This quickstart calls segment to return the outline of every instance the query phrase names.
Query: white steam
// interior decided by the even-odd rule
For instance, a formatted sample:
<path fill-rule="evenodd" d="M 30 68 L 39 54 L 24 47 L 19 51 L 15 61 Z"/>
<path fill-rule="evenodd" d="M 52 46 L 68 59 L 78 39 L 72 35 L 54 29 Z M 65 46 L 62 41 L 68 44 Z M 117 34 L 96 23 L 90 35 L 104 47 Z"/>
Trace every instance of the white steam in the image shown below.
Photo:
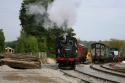
<path fill-rule="evenodd" d="M 50 27 L 54 25 L 51 25 L 54 23 L 60 27 L 64 27 L 65 25 L 69 27 L 73 26 L 73 25 L 75 22 L 76 21 L 77 9 L 80 4 L 81 0 L 54 0 L 54 2 L 48 5 L 47 11 L 41 4 L 40 5 L 38 1 L 38 3 L 30 4 L 26 6 L 27 8 L 27 14 L 33 15 L 37 15 L 36 16 L 35 18 L 37 23 L 43 22 L 44 19 L 44 23 L 43 23 L 46 27 Z"/>
<path fill-rule="evenodd" d="M 26 6 L 27 12 L 27 14 L 31 15 L 29 14 L 34 15 L 32 14 L 36 15 L 41 14 L 42 16 L 45 12 L 45 8 L 41 5 L 36 3 L 32 4 L 30 4 Z"/>
<path fill-rule="evenodd" d="M 67 26 L 72 26 L 75 22 L 76 21 L 77 9 L 80 2 L 80 0 L 56 0 L 50 5 L 49 5 L 48 9 L 47 13 L 48 12 L 50 20 L 57 24 L 58 26 L 62 26 L 65 25 L 65 21 L 67 24 Z"/>
<path fill-rule="evenodd" d="M 49 19 L 47 15 L 48 15 L 46 10 L 44 6 L 41 5 L 41 2 L 37 2 L 39 3 L 35 3 L 26 5 L 26 13 L 29 15 L 35 15 L 35 19 L 34 17 L 35 21 L 35 23 L 38 25 L 43 25 L 45 29 L 46 28 L 47 29 L 52 26 L 52 24 Z"/>

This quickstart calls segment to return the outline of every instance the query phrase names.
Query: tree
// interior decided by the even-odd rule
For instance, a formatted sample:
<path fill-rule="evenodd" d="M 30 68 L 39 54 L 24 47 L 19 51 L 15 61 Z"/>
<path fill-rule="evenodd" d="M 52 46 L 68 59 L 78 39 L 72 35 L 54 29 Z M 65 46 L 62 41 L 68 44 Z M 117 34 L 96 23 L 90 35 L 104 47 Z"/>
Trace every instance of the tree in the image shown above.
<path fill-rule="evenodd" d="M 18 40 L 17 47 L 16 46 L 17 52 L 22 53 L 36 52 L 38 52 L 39 51 L 38 46 L 38 42 L 36 37 L 30 35 L 26 35 L 26 33 L 22 32 L 21 31 L 21 36 Z"/>
<path fill-rule="evenodd" d="M 21 53 L 25 53 L 27 49 L 26 46 L 27 48 L 26 39 L 27 39 L 26 35 L 22 30 L 21 34 L 22 35 L 18 38 L 16 48 L 16 52 Z"/>
<path fill-rule="evenodd" d="M 18 40 L 14 41 L 5 42 L 5 47 L 10 47 L 16 50 L 17 41 Z"/>
<path fill-rule="evenodd" d="M 5 44 L 5 39 L 4 34 L 2 29 L 0 29 L 0 52 L 3 52 Z"/>
<path fill-rule="evenodd" d="M 37 32 L 42 33 L 44 32 L 44 28 L 43 23 L 44 25 L 44 18 L 46 17 L 44 17 L 46 13 L 45 11 L 45 14 L 41 15 L 41 14 L 34 15 L 34 14 L 31 15 L 30 13 L 30 15 L 26 12 L 28 12 L 27 7 L 28 6 L 30 5 L 28 4 L 38 3 L 42 5 L 46 10 L 48 6 L 48 3 L 50 3 L 54 0 L 24 0 L 22 4 L 22 6 L 20 12 L 20 18 L 19 16 L 21 23 L 22 27 L 22 31 L 23 30 L 28 34 L 34 35 L 35 33 L 36 36 L 41 34 L 36 34 Z M 37 24 L 36 20 L 36 16 L 41 18 L 37 18 L 40 19 L 41 19 L 39 24 L 38 22 Z"/>
<path fill-rule="evenodd" d="M 38 52 L 39 51 L 38 47 L 38 43 L 37 39 L 33 36 L 28 36 L 27 40 L 26 38 L 27 50 L 29 52 Z"/>

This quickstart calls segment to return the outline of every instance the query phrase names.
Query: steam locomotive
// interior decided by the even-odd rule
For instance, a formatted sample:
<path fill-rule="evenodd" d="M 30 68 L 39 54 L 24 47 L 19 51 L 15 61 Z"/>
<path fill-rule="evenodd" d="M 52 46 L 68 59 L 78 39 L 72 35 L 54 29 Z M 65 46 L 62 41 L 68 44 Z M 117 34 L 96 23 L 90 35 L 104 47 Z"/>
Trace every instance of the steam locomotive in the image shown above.
<path fill-rule="evenodd" d="M 85 56 L 87 52 L 84 52 L 88 50 L 84 50 L 87 48 L 83 48 L 85 47 L 79 44 L 78 43 L 76 38 L 75 37 L 67 36 L 69 35 L 64 35 L 59 37 L 56 39 L 56 60 L 58 64 L 59 69 L 60 68 L 65 67 L 70 67 L 71 69 L 75 69 L 76 64 L 77 64 L 83 61 L 84 59 L 85 61 Z"/>

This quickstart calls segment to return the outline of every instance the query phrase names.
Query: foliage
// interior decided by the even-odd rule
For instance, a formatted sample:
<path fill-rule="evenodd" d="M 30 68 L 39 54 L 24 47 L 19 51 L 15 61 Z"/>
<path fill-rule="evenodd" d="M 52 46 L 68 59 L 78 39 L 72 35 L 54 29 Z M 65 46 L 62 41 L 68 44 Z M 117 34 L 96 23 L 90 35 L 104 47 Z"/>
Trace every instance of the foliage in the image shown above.
<path fill-rule="evenodd" d="M 16 46 L 16 51 L 20 53 L 34 52 L 38 52 L 39 51 L 38 47 L 38 43 L 37 38 L 33 36 L 27 35 L 23 32 L 22 31 L 21 36 L 18 40 L 17 47 Z"/>
<path fill-rule="evenodd" d="M 17 41 L 12 41 L 10 42 L 5 42 L 5 47 L 12 47 L 10 48 L 16 49 Z"/>
<path fill-rule="evenodd" d="M 0 29 L 0 52 L 3 52 L 5 43 L 5 39 L 4 34 L 2 29 Z"/>

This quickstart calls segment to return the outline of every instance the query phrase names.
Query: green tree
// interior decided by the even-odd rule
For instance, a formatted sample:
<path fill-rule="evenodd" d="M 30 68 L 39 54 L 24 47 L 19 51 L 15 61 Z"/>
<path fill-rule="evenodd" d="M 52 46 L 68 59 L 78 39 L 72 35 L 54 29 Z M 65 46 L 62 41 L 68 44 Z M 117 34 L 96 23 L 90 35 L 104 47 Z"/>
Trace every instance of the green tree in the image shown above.
<path fill-rule="evenodd" d="M 8 41 L 10 42 L 5 42 L 5 47 L 10 47 L 16 50 L 17 41 Z"/>
<path fill-rule="evenodd" d="M 27 48 L 26 39 L 27 39 L 26 35 L 22 30 L 21 34 L 22 35 L 18 38 L 16 48 L 16 52 L 21 53 L 25 53 L 27 49 L 26 46 Z"/>
<path fill-rule="evenodd" d="M 38 47 L 38 43 L 37 39 L 33 36 L 28 36 L 28 38 L 26 40 L 27 48 L 28 50 L 26 51 L 31 52 L 38 52 L 39 51 Z"/>
<path fill-rule="evenodd" d="M 5 44 L 5 39 L 4 34 L 2 29 L 0 29 L 0 52 L 3 52 Z"/>
<path fill-rule="evenodd" d="M 38 42 L 36 37 L 35 36 L 27 35 L 25 35 L 27 34 L 23 32 L 22 31 L 21 36 L 18 40 L 17 47 L 16 46 L 17 52 L 23 53 L 34 52 L 38 52 L 39 51 L 38 46 Z"/>
<path fill-rule="evenodd" d="M 28 7 L 30 3 L 31 4 L 36 3 L 34 4 L 38 3 L 42 5 L 46 10 L 48 6 L 48 3 L 50 3 L 54 0 L 24 0 L 22 4 L 22 6 L 20 12 L 20 19 L 22 27 L 22 31 L 23 30 L 28 34 L 37 36 L 42 34 L 39 34 L 44 32 L 44 24 L 43 26 L 44 22 L 45 15 L 46 16 L 47 16 L 45 11 L 45 14 L 41 15 L 39 14 L 35 15 L 31 15 L 27 14 L 28 10 L 27 12 L 27 5 Z M 36 23 L 36 16 L 41 18 L 37 18 L 42 20 L 39 21 L 41 22 L 40 23 Z"/>

